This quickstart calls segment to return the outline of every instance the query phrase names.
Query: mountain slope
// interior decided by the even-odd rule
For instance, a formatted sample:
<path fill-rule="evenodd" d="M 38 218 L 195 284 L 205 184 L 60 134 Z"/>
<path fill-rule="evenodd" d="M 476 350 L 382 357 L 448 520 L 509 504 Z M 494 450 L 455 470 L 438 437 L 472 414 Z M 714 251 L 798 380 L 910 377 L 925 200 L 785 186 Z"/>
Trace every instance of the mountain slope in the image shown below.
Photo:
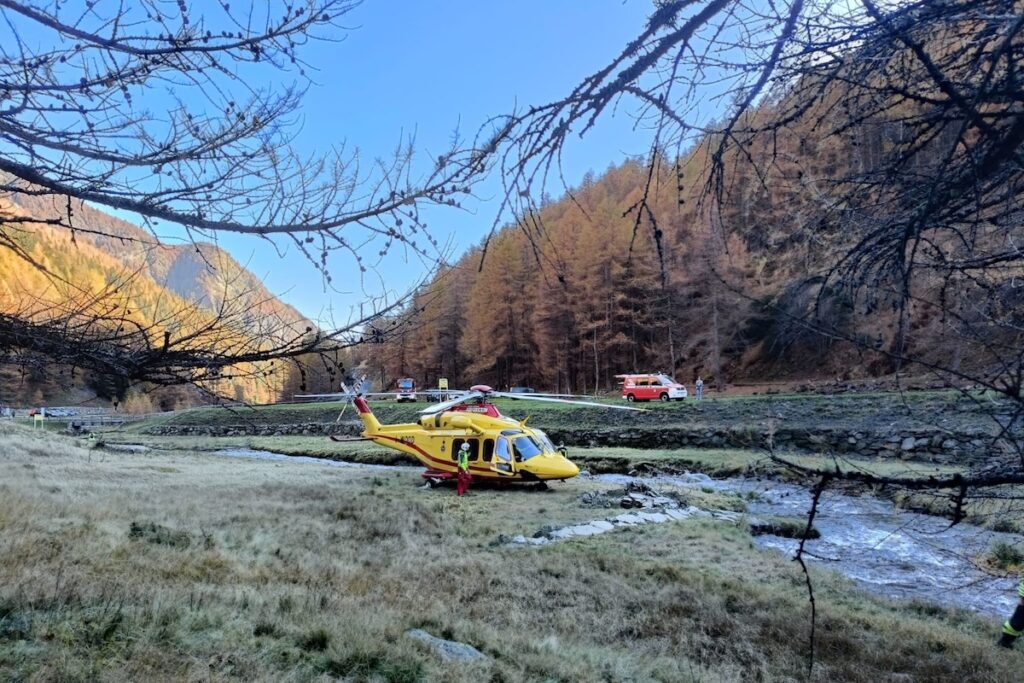
<path fill-rule="evenodd" d="M 276 299 L 260 282 L 220 248 L 209 244 L 178 246 L 162 245 L 141 229 L 81 204 L 71 207 L 75 232 L 42 224 L 6 223 L 5 233 L 22 255 L 9 248 L 0 248 L 0 313 L 37 321 L 95 316 L 106 321 L 104 325 L 146 330 L 155 345 L 166 331 L 180 339 L 221 317 L 225 322 L 221 333 L 205 332 L 192 342 L 232 349 L 248 338 L 247 344 L 275 344 L 299 338 L 311 331 L 314 326 L 297 311 Z M 44 374 L 35 368 L 27 378 L 14 366 L 1 371 L 5 380 L 0 403 L 48 400 L 69 387 L 91 386 L 102 395 L 116 395 L 118 390 L 104 386 L 104 378 L 82 376 L 70 368 L 56 367 Z M 241 400 L 260 402 L 276 399 L 284 376 L 258 381 L 250 377 L 220 381 L 214 390 Z M 61 209 L 46 204 L 48 200 L 21 197 L 0 199 L 0 215 L 46 217 Z"/>

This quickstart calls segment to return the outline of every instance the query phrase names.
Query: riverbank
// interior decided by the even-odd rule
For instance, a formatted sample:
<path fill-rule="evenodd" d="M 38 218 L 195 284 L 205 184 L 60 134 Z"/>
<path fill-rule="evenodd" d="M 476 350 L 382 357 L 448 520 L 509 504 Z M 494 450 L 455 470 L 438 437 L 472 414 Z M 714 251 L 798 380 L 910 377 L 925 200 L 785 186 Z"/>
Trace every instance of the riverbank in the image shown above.
<path fill-rule="evenodd" d="M 748 533 L 730 522 L 705 519 L 631 529 L 535 548 L 495 546 L 495 538 L 593 519 L 594 509 L 580 505 L 584 494 L 607 485 L 584 476 L 540 493 L 486 488 L 459 500 L 448 489 L 419 489 L 416 469 L 381 471 L 159 451 L 143 454 L 89 451 L 49 435 L 4 437 L 0 475 L 0 668 L 9 678 L 124 679 L 236 678 L 305 680 L 325 676 L 391 680 L 697 680 L 708 681 L 805 679 L 809 611 L 802 576 L 793 561 L 755 548 Z M 871 597 L 829 571 L 812 568 L 818 608 L 818 648 L 813 680 L 876 681 L 895 680 L 1016 681 L 1024 655 L 991 646 L 998 624 L 946 605 L 892 602 Z M 406 632 L 415 628 L 475 646 L 486 657 L 478 662 L 444 664 Z"/>
<path fill-rule="evenodd" d="M 766 453 L 747 449 L 695 449 L 571 448 L 568 456 L 589 474 L 607 474 L 699 472 L 717 478 L 740 476 L 770 478 L 785 481 L 796 481 L 794 473 L 770 458 Z M 337 443 L 321 436 L 159 436 L 121 431 L 103 433 L 101 438 L 113 444 L 143 444 L 157 449 L 213 452 L 233 448 L 245 448 L 285 454 L 372 465 L 403 465 L 419 467 L 417 462 L 399 452 L 366 442 Z M 861 472 L 889 478 L 934 476 L 939 477 L 965 472 L 965 468 L 908 460 L 826 456 L 786 452 L 783 457 L 797 465 L 810 468 Z M 900 506 L 948 518 L 954 511 L 947 497 L 919 493 L 913 495 L 897 494 L 884 487 L 848 484 L 836 484 L 842 490 L 881 496 L 895 500 Z M 966 520 L 977 525 L 1007 531 L 1020 531 L 1024 526 L 1018 515 L 1010 515 L 994 501 L 979 501 L 970 507 Z"/>

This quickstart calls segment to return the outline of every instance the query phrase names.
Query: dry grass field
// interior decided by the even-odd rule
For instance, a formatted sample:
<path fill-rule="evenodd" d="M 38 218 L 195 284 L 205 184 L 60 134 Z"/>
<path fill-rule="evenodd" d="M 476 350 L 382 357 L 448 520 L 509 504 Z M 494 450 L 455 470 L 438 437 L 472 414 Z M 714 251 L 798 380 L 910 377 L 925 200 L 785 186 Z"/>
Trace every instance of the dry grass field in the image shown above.
<path fill-rule="evenodd" d="M 625 530 L 531 549 L 496 545 L 498 534 L 532 533 L 541 526 L 591 519 L 600 514 L 580 506 L 580 495 L 600 484 L 579 478 L 545 492 L 479 489 L 459 500 L 450 489 L 419 489 L 418 470 L 385 471 L 227 458 L 178 450 L 133 454 L 83 449 L 63 437 L 0 426 L 0 680 L 52 681 L 187 680 L 574 681 L 806 681 L 807 599 L 801 573 L 791 560 L 755 549 L 747 531 L 721 521 L 691 521 Z M 829 572 L 816 571 L 819 641 L 813 681 L 1018 681 L 1024 656 L 993 647 L 998 625 L 939 605 L 896 604 L 868 597 Z M 413 627 L 473 645 L 488 656 L 484 663 L 446 664 L 404 633 Z"/>

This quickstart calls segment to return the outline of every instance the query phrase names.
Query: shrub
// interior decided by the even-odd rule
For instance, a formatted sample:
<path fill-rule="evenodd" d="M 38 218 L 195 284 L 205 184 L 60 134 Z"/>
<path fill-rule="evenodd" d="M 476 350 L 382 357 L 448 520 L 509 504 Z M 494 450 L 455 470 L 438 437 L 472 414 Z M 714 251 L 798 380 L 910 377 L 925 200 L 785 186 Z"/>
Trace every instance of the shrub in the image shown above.
<path fill-rule="evenodd" d="M 281 631 L 274 622 L 260 620 L 254 626 L 253 631 L 253 635 L 257 637 L 266 636 L 278 638 L 282 635 Z"/>
<path fill-rule="evenodd" d="M 331 637 L 330 633 L 325 628 L 317 628 L 307 633 L 300 638 L 299 643 L 300 648 L 307 651 L 324 651 L 329 644 Z"/>
<path fill-rule="evenodd" d="M 990 552 L 990 557 L 992 564 L 1001 569 L 1009 569 L 1024 564 L 1024 554 L 1016 546 L 1001 541 L 994 544 Z"/>
<path fill-rule="evenodd" d="M 143 540 L 153 544 L 184 548 L 190 545 L 191 539 L 188 533 L 184 531 L 173 530 L 165 526 L 156 524 L 152 522 L 142 523 L 133 521 L 130 525 L 129 538 Z"/>
<path fill-rule="evenodd" d="M 321 664 L 323 672 L 334 677 L 345 678 L 354 678 L 358 680 L 371 679 L 381 679 L 390 683 L 415 683 L 423 678 L 423 664 L 415 659 L 383 655 L 379 653 L 355 652 L 339 657 L 325 657 Z"/>

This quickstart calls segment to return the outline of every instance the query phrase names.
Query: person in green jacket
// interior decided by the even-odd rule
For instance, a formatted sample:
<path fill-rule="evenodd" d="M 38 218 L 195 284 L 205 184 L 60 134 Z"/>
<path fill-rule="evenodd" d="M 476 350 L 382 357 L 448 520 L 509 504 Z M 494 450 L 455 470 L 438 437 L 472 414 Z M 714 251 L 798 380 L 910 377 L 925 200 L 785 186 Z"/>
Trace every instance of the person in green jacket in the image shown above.
<path fill-rule="evenodd" d="M 457 488 L 457 495 L 461 496 L 468 491 L 471 481 L 471 475 L 469 471 L 470 444 L 463 442 L 460 448 L 458 455 Z"/>
<path fill-rule="evenodd" d="M 1018 593 L 1021 599 L 1010 618 L 1004 623 L 1002 635 L 998 643 L 1001 647 L 1012 648 L 1019 637 L 1024 634 L 1024 580 L 1023 578 L 1018 588 Z"/>

